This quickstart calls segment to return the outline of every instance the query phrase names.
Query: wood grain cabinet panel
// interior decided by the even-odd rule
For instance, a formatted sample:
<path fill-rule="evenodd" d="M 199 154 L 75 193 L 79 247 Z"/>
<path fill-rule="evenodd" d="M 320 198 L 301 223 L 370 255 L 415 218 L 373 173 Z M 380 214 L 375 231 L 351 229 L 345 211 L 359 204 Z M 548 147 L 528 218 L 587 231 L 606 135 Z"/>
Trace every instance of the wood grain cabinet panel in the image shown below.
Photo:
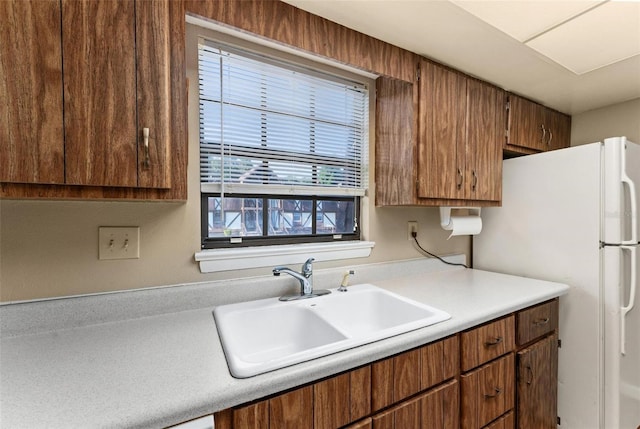
<path fill-rule="evenodd" d="M 558 323 L 559 302 L 556 298 L 555 300 L 535 306 L 517 313 L 517 343 L 519 346 L 524 345 L 557 329 Z"/>
<path fill-rule="evenodd" d="M 328 429 L 340 427 L 369 415 L 371 411 L 371 367 L 367 366 L 313 384 L 313 401 L 314 429 Z"/>
<path fill-rule="evenodd" d="M 461 363 L 462 371 L 467 371 L 515 349 L 515 317 L 512 315 L 462 333 L 461 336 L 462 361 Z"/>
<path fill-rule="evenodd" d="M 0 181 L 31 183 L 64 183 L 64 143 L 62 105 L 62 71 L 60 5 L 59 0 L 2 0 L 0 4 L 0 97 L 0 175 Z"/>
<path fill-rule="evenodd" d="M 136 93 L 135 20 L 135 5 L 133 1 L 62 0 L 62 25 L 64 84 L 65 140 L 65 180 L 66 184 L 85 185 L 137 186 Z"/>
<path fill-rule="evenodd" d="M 558 357 L 557 334 L 553 334 L 527 348 L 517 352 L 517 408 L 518 420 L 517 425 L 519 429 L 537 428 L 542 429 L 555 429 L 557 422 L 557 361 Z"/>
<path fill-rule="evenodd" d="M 511 411 L 499 418 L 485 427 L 487 429 L 515 429 L 515 420 L 514 413 L 515 412 Z"/>
<path fill-rule="evenodd" d="M 458 382 L 454 380 L 444 385 L 419 395 L 388 410 L 373 416 L 373 429 L 403 429 L 407 428 L 426 429 L 453 429 L 459 427 L 459 403 Z"/>
<path fill-rule="evenodd" d="M 376 362 L 372 364 L 372 410 L 376 411 L 400 401 L 457 375 L 459 370 L 457 365 L 459 352 L 457 335 L 425 346 L 402 353 L 393 357 Z"/>
<path fill-rule="evenodd" d="M 571 117 L 514 94 L 509 94 L 508 127 L 508 132 L 504 149 L 516 153 L 527 154 L 570 147 Z"/>
<path fill-rule="evenodd" d="M 376 184 L 375 201 L 377 206 L 414 204 L 416 200 L 415 170 L 416 162 L 415 158 L 416 136 L 413 102 L 414 92 L 414 87 L 412 83 L 384 77 L 376 79 L 376 116 L 375 139 L 376 148 L 375 155 L 375 180 Z"/>
<path fill-rule="evenodd" d="M 16 103 L 9 106 L 10 113 L 1 117 L 12 121 L 23 118 L 27 128 L 11 127 L 11 135 L 7 137 L 10 156 L 1 159 L 23 167 L 25 177 L 11 173 L 0 173 L 0 196 L 13 198 L 168 199 L 186 199 L 186 82 L 184 64 L 184 3 L 165 0 L 63 0 L 52 2 L 2 2 L 0 13 L 10 13 L 18 21 L 26 21 L 24 38 L 38 37 L 38 49 L 23 49 L 34 53 L 28 56 L 4 48 L 9 35 L 0 34 L 3 58 L 6 54 L 11 60 L 22 58 L 30 72 L 14 78 L 20 80 L 11 95 L 17 97 Z M 45 21 L 35 28 L 36 9 Z M 56 173 L 51 177 L 48 164 L 55 165 Z M 39 57 L 43 49 L 48 49 L 45 59 Z M 149 140 L 144 139 L 144 128 L 149 130 Z M 43 29 L 49 29 L 52 34 L 47 37 Z"/>
<path fill-rule="evenodd" d="M 514 355 L 511 353 L 499 359 L 461 376 L 462 399 L 461 422 L 461 427 L 477 429 L 482 427 L 514 407 L 515 394 L 514 365 Z"/>
<path fill-rule="evenodd" d="M 501 199 L 502 171 L 502 150 L 505 127 L 505 92 L 498 88 L 422 58 L 420 65 L 418 155 L 418 198 L 439 199 L 458 201 L 493 202 L 498 204 Z"/>

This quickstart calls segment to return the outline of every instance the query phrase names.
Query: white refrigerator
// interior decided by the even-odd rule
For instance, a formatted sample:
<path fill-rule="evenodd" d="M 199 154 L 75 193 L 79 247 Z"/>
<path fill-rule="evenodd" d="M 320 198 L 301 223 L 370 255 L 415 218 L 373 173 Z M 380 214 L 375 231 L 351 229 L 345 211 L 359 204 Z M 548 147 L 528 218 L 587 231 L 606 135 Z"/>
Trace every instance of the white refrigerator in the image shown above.
<path fill-rule="evenodd" d="M 571 287 L 569 293 L 560 299 L 558 390 L 559 429 L 637 429 L 640 425 L 640 301 L 637 295 L 639 278 L 640 254 L 638 230 L 638 202 L 640 198 L 640 145 L 627 141 L 625 137 L 616 137 L 597 143 L 504 160 L 502 207 L 487 208 L 482 211 L 483 231 L 473 239 L 473 264 L 474 268 L 566 283 Z"/>

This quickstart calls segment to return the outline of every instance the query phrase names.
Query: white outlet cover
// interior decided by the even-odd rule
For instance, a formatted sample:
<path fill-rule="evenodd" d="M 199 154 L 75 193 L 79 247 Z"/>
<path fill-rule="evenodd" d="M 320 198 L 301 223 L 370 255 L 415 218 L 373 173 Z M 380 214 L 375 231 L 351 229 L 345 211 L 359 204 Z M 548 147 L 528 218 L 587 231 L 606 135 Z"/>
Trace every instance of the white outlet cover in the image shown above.
<path fill-rule="evenodd" d="M 140 231 L 140 227 L 99 227 L 99 260 L 127 259 L 139 259 Z"/>

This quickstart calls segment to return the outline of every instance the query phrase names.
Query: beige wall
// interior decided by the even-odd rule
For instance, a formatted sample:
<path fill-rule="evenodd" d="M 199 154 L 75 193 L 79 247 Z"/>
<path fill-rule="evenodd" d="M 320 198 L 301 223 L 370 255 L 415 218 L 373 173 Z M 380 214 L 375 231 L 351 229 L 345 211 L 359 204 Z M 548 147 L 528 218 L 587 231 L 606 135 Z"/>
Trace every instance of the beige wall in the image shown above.
<path fill-rule="evenodd" d="M 572 117 L 572 129 L 571 144 L 572 146 L 601 141 L 605 138 L 619 136 L 625 136 L 631 141 L 640 143 L 640 97 L 629 101 L 589 111 L 583 113 Z"/>
<path fill-rule="evenodd" d="M 173 203 L 65 201 L 0 201 L 0 301 L 4 302 L 91 293 L 270 274 L 269 267 L 201 275 L 193 254 L 200 249 L 200 211 L 198 173 L 198 131 L 197 104 L 191 103 L 189 110 L 189 150 L 188 186 L 189 196 L 186 204 Z M 423 247 L 437 254 L 469 253 L 470 241 L 468 237 L 457 237 L 447 240 L 448 233 L 440 228 L 438 210 L 434 208 L 375 208 L 370 201 L 366 207 L 365 238 L 377 242 L 369 258 L 315 264 L 318 268 L 397 260 L 421 257 L 406 237 L 406 222 L 412 220 L 419 221 L 419 239 Z M 141 238 L 140 259 L 103 261 L 98 260 L 98 226 L 139 226 Z M 196 85 L 191 84 L 189 100 L 197 100 Z M 370 142 L 372 150 L 370 156 L 373 161 L 374 131 L 371 122 Z M 192 83 L 197 81 L 194 76 L 193 63 L 187 68 Z M 373 189 L 373 170 L 369 180 Z"/>

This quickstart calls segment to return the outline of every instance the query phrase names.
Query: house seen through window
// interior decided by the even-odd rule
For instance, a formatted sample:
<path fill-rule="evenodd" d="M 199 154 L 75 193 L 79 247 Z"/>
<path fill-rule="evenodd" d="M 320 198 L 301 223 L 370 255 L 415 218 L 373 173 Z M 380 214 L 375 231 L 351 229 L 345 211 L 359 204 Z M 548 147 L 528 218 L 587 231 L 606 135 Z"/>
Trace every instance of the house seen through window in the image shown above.
<path fill-rule="evenodd" d="M 202 248 L 359 239 L 360 200 L 366 189 L 368 138 L 368 91 L 364 84 L 316 71 L 297 65 L 201 39 L 198 50 L 200 129 L 200 156 Z"/>

